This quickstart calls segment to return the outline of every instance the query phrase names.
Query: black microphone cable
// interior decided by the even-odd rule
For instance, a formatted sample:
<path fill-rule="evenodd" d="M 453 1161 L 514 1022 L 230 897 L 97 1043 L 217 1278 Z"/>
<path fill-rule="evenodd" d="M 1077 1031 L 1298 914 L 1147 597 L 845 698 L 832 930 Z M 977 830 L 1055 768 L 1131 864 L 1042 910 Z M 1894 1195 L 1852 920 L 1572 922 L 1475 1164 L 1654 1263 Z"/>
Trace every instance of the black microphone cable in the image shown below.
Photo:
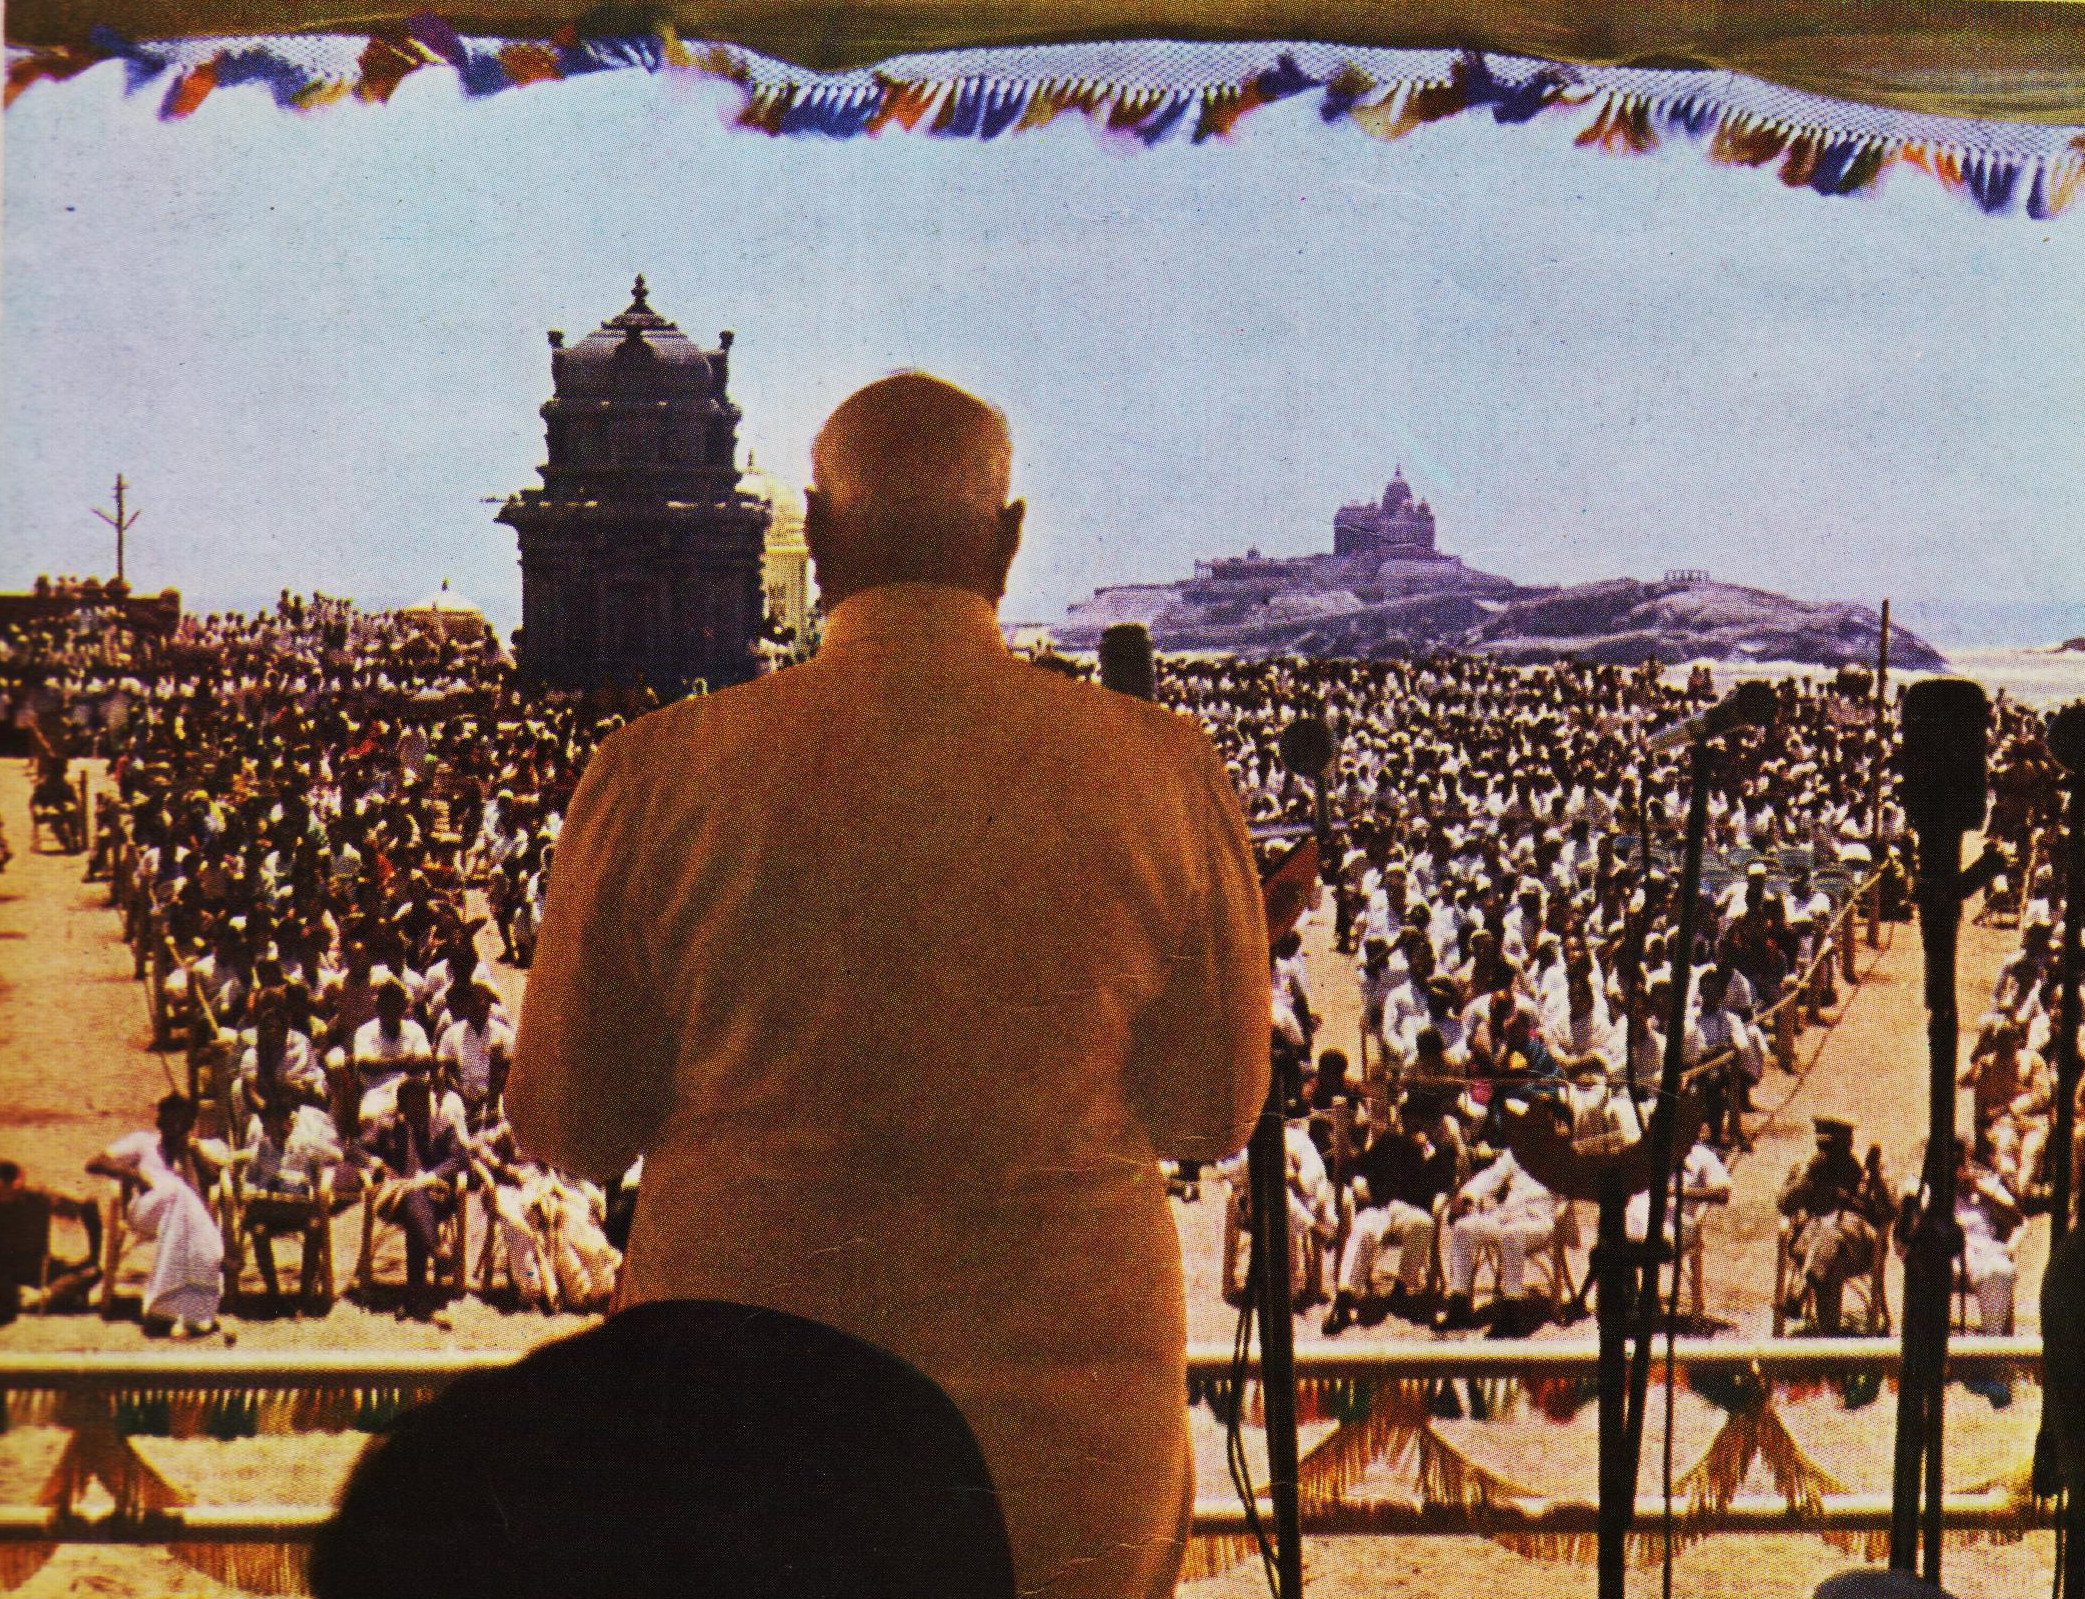
<path fill-rule="evenodd" d="M 1226 1459 L 1231 1481 L 1242 1502 L 1247 1528 L 1256 1545 L 1270 1594 L 1279 1599 L 1279 1571 L 1272 1539 L 1259 1513 L 1250 1462 L 1244 1443 L 1245 1396 L 1250 1371 L 1252 1338 L 1258 1295 L 1250 1290 L 1264 1269 L 1260 1229 L 1255 1227 L 1249 1236 L 1247 1271 L 1248 1290 L 1239 1309 L 1232 1352 L 1230 1406 L 1226 1424 Z"/>

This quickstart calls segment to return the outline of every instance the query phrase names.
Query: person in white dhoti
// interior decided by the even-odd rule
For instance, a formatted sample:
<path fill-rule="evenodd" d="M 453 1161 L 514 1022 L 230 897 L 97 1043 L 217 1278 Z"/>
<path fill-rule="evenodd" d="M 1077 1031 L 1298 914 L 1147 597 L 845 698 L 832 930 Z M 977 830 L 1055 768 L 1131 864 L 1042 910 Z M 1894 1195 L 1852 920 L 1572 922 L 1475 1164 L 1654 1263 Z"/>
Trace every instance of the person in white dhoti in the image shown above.
<path fill-rule="evenodd" d="M 1998 1176 L 1974 1165 L 1964 1146 L 1957 1174 L 1955 1218 L 1965 1237 L 1962 1270 L 1967 1285 L 1979 1304 L 1979 1331 L 1990 1334 L 2012 1333 L 2017 1267 L 2013 1248 L 2024 1213 Z"/>
<path fill-rule="evenodd" d="M 88 1172 L 143 1186 L 128 1205 L 125 1221 L 133 1236 L 154 1241 L 156 1247 L 143 1299 L 146 1329 L 184 1337 L 205 1335 L 215 1329 L 223 1288 L 223 1239 L 203 1195 L 206 1184 L 200 1157 L 192 1142 L 196 1108 L 185 1095 L 170 1094 L 159 1103 L 156 1131 L 140 1131 L 123 1137 L 86 1163 Z"/>
<path fill-rule="evenodd" d="M 517 1296 L 546 1312 L 600 1309 L 613 1295 L 623 1258 L 605 1232 L 606 1202 L 601 1189 L 591 1182 L 570 1180 L 543 1165 L 518 1157 L 510 1128 L 502 1122 L 480 1134 L 470 1145 L 470 1158 L 492 1200 L 494 1226 Z"/>
<path fill-rule="evenodd" d="M 1464 1184 L 1452 1201 L 1445 1267 L 1447 1297 L 1436 1318 L 1436 1326 L 1447 1330 L 1473 1324 L 1472 1287 L 1478 1251 L 1488 1245 L 1498 1249 L 1498 1304 L 1494 1318 L 1494 1329 L 1509 1335 L 1525 1329 L 1525 1263 L 1529 1253 L 1547 1244 L 1555 1233 L 1558 1217 L 1556 1196 L 1519 1165 L 1508 1149 Z"/>

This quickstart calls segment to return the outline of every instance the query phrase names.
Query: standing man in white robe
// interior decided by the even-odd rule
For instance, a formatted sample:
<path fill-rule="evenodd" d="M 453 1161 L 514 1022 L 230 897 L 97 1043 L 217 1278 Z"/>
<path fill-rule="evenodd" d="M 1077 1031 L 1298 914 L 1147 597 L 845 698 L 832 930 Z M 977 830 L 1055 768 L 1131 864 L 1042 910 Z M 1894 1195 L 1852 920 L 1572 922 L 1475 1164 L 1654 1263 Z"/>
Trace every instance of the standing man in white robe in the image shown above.
<path fill-rule="evenodd" d="M 1181 1256 L 1159 1159 L 1220 1160 L 1244 1144 L 1268 1084 L 1268 945 L 1258 883 L 1232 780 L 1201 730 L 1169 710 L 1033 667 L 1007 652 L 994 614 L 1017 543 L 1023 506 L 1008 501 L 1010 447 L 1003 417 L 982 402 L 925 375 L 899 374 L 848 399 L 818 435 L 805 533 L 830 621 L 811 661 L 641 718 L 600 746 L 569 809 L 522 1019 L 507 1105 L 524 1153 L 604 1183 L 646 1156 L 620 1301 L 717 1300 L 766 1306 L 833 1326 L 900 1356 L 953 1396 L 977 1438 L 1004 1511 L 1020 1592 L 1067 1599 L 1171 1595 L 1193 1506 Z"/>

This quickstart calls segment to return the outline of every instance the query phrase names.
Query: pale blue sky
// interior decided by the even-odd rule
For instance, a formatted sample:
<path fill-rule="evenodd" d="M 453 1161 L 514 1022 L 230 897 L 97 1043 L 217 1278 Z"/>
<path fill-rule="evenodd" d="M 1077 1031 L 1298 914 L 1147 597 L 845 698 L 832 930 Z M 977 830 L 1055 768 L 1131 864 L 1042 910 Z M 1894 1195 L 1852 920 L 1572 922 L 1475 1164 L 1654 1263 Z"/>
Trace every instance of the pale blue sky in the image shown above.
<path fill-rule="evenodd" d="M 1258 112 L 1231 144 L 1127 149 L 1074 121 L 991 144 L 913 138 L 781 141 L 727 130 L 721 89 L 621 72 L 466 103 L 444 73 L 419 73 L 389 105 L 285 114 L 258 89 L 219 92 L 187 123 L 158 123 L 156 89 L 126 101 L 115 66 L 26 94 L 6 117 L 3 319 L 0 342 L 0 586 L 109 566 L 107 530 L 89 514 L 121 468 L 138 488 L 133 580 L 181 587 L 196 607 L 263 601 L 285 584 L 395 604 L 449 579 L 511 626 L 520 592 L 512 538 L 480 500 L 536 481 L 551 326 L 576 338 L 624 305 L 633 273 L 647 273 L 656 306 L 698 337 L 735 328 L 734 390 L 761 465 L 801 482 L 814 427 L 845 393 L 892 368 L 917 365 L 974 388 L 1008 410 L 1031 529 L 1006 614 L 1049 619 L 1098 584 L 1179 576 L 1199 554 L 1326 549 L 1336 506 L 1377 492 L 1397 461 L 1438 510 L 1444 547 L 1523 581 L 1571 581 L 1685 565 L 1807 596 L 2085 602 L 2085 223 L 1988 219 L 1915 172 L 1894 173 L 1878 197 L 1827 201 L 1678 148 L 1630 159 L 1573 150 L 1566 123 L 1507 128 L 1464 117 L 1386 147 L 1295 102 Z"/>

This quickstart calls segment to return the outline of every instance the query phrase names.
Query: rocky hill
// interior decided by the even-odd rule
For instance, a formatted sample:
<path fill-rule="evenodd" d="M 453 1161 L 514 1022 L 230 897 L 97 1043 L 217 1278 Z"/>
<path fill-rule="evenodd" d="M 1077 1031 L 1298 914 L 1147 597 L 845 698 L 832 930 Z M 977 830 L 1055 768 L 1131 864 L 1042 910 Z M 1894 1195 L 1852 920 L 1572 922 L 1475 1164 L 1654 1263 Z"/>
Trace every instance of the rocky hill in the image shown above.
<path fill-rule="evenodd" d="M 1825 667 L 1874 661 L 1880 622 L 1874 609 L 1853 603 L 1803 601 L 1753 588 L 1701 580 L 1651 583 L 1621 579 L 1556 590 L 1544 596 L 1509 602 L 1474 626 L 1461 647 L 1510 660 L 1549 660 L 1561 655 L 1622 664 L 1652 658 L 1671 664 L 1694 659 L 1804 662 Z M 1900 628 L 1891 629 L 1891 663 L 1910 670 L 1941 670 L 1946 660 L 1926 642 Z"/>
<path fill-rule="evenodd" d="M 1161 650 L 1383 657 L 1435 649 L 1460 650 L 1522 663 L 1574 658 L 1630 665 L 1650 658 L 1669 664 L 1697 660 L 1802 662 L 1826 667 L 1874 661 L 1880 620 L 1873 608 L 1849 603 L 1803 601 L 1748 587 L 1697 579 L 1654 582 L 1618 579 L 1557 589 L 1521 589 L 1498 598 L 1451 590 L 1367 603 L 1348 595 L 1346 605 L 1314 605 L 1305 613 L 1273 603 L 1242 614 L 1236 606 L 1206 609 L 1172 602 L 1146 618 Z M 1891 663 L 1909 670 L 1940 670 L 1947 663 L 1929 644 L 1900 628 L 1892 628 Z M 1097 642 L 1099 627 L 1075 620 L 1059 631 L 1064 642 L 1076 647 Z"/>

